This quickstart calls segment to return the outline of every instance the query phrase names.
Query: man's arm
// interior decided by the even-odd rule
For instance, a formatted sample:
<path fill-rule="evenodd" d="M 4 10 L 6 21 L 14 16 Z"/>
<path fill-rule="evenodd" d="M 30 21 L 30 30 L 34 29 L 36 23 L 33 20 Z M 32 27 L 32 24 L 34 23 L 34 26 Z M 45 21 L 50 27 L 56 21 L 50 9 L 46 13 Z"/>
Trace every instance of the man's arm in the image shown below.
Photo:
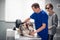
<path fill-rule="evenodd" d="M 27 18 L 23 23 L 25 23 L 29 21 L 30 19 L 31 18 Z"/>
<path fill-rule="evenodd" d="M 40 28 L 36 30 L 36 34 L 37 33 L 43 30 L 44 28 L 45 30 L 46 24 L 44 22 Z"/>
<path fill-rule="evenodd" d="M 46 28 L 47 24 L 46 24 L 48 21 L 48 15 L 47 14 L 43 14 L 42 19 L 42 26 L 35 31 L 31 33 L 32 35 L 36 33 L 40 32 Z"/>
<path fill-rule="evenodd" d="M 43 30 L 44 28 L 45 30 L 46 24 L 44 22 L 41 27 L 35 31 L 30 33 L 32 34 L 30 35 L 34 35 L 34 34 L 39 32 Z"/>
<path fill-rule="evenodd" d="M 44 14 L 42 16 L 42 26 L 38 29 L 36 31 L 37 33 L 45 29 L 47 25 L 48 20 L 48 16 L 44 11 Z"/>

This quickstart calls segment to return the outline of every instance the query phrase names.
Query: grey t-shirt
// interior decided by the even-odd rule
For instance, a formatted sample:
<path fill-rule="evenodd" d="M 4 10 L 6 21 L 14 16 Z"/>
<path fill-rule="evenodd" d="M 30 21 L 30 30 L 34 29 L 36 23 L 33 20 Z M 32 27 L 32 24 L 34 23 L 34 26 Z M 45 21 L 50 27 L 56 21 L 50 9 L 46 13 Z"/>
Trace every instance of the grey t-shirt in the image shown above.
<path fill-rule="evenodd" d="M 52 27 L 52 18 L 55 14 L 55 13 L 52 15 L 48 15 L 49 19 L 48 17 L 48 27 Z M 54 35 L 52 33 L 52 30 L 48 30 L 48 34 Z"/>

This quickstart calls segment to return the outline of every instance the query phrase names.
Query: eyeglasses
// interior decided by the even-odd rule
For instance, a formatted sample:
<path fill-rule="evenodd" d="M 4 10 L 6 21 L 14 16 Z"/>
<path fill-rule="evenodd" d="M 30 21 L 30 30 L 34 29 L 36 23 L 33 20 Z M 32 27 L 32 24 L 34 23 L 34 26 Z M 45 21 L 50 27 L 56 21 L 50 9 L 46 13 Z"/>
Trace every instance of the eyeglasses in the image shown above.
<path fill-rule="evenodd" d="M 48 9 L 50 8 L 46 8 L 44 9 Z"/>

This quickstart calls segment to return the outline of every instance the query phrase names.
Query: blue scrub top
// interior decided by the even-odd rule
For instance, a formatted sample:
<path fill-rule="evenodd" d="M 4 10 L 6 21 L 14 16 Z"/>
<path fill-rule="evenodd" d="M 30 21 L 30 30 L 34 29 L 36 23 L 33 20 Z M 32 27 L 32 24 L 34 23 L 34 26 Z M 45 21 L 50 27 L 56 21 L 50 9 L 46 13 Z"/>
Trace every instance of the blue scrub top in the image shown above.
<path fill-rule="evenodd" d="M 33 19 L 34 19 L 35 23 L 35 26 L 36 30 L 40 28 L 44 22 L 46 24 L 46 28 L 41 31 L 37 33 L 40 37 L 45 38 L 49 37 L 48 36 L 48 16 L 46 12 L 42 10 L 43 11 L 38 12 L 40 13 L 35 13 L 35 12 L 29 17 Z"/>

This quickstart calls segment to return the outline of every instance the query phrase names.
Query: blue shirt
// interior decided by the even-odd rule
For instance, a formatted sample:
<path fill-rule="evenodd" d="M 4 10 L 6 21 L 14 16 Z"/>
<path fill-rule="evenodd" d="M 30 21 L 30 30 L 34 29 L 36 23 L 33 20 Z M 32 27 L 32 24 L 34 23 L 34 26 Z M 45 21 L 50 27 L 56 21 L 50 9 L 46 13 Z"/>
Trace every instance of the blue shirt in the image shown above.
<path fill-rule="evenodd" d="M 29 17 L 33 19 L 34 19 L 35 23 L 35 26 L 36 30 L 40 28 L 44 22 L 46 24 L 46 28 L 41 31 L 37 33 L 40 37 L 45 38 L 46 37 L 47 39 L 48 35 L 48 16 L 46 12 L 42 10 L 43 11 L 38 12 L 40 13 L 35 13 L 35 12 Z"/>

